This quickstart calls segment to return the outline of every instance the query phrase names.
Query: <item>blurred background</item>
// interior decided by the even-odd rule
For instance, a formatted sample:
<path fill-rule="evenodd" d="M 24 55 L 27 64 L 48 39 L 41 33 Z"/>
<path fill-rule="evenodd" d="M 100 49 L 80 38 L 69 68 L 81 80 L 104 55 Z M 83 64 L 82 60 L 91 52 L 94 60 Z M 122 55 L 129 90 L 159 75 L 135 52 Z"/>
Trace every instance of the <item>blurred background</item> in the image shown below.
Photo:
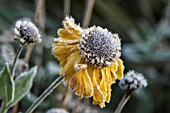
<path fill-rule="evenodd" d="M 34 82 L 31 92 L 14 107 L 23 113 L 31 104 L 50 84 L 54 80 L 59 76 L 60 67 L 58 61 L 51 53 L 51 46 L 53 37 L 57 37 L 57 29 L 63 26 L 61 23 L 65 16 L 68 14 L 75 18 L 77 24 L 78 23 L 84 27 L 89 27 L 95 25 L 105 27 L 114 33 L 118 33 L 122 42 L 122 57 L 125 67 L 125 73 L 129 70 L 133 69 L 144 74 L 144 75 L 148 80 L 148 88 L 137 90 L 128 102 L 122 112 L 123 113 L 170 113 L 170 39 L 170 0 L 45 0 L 42 8 L 38 25 L 41 31 L 42 37 L 42 43 L 33 47 L 30 59 L 27 65 L 24 61 L 24 59 L 27 49 L 26 47 L 21 55 L 20 59 L 17 65 L 17 71 L 16 75 L 22 72 L 23 68 L 29 68 L 35 65 L 39 65 L 39 70 Z M 5 62 L 12 64 L 16 51 L 19 45 L 12 40 L 12 27 L 16 20 L 23 18 L 27 18 L 34 21 L 38 0 L 0 0 L 0 69 L 2 69 Z M 112 85 L 112 98 L 109 104 L 106 104 L 106 107 L 102 109 L 99 107 L 91 104 L 91 98 L 81 100 L 73 93 L 62 84 L 36 109 L 35 113 L 43 113 L 52 108 L 63 108 L 72 113 L 113 113 L 122 97 L 125 92 L 120 89 L 117 82 L 116 84 Z M 12 113 L 16 113 L 13 107 L 9 112 Z"/>

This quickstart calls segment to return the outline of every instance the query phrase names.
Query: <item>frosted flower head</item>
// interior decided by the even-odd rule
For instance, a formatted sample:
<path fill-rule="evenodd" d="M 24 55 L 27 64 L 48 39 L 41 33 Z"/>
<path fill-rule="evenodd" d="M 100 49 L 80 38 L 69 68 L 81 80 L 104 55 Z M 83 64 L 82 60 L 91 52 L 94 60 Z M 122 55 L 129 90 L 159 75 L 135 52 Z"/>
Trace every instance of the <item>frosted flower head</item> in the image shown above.
<path fill-rule="evenodd" d="M 64 84 L 69 85 L 70 88 L 76 92 L 74 93 L 81 98 L 86 97 L 86 98 L 91 97 L 93 98 L 93 104 L 98 105 L 102 108 L 105 107 L 105 102 L 109 103 L 111 98 L 111 85 L 116 82 L 117 79 L 123 79 L 123 69 L 124 71 L 123 61 L 119 58 L 121 53 L 120 50 L 121 49 L 120 44 L 121 46 L 120 40 L 117 34 L 113 34 L 105 28 L 93 26 L 85 29 L 79 26 L 81 25 L 75 23 L 75 20 L 71 17 L 66 17 L 63 22 L 63 28 L 58 29 L 58 35 L 59 37 L 54 39 L 54 42 L 52 46 L 52 52 L 58 59 L 62 68 L 59 75 L 64 76 Z"/>
<path fill-rule="evenodd" d="M 119 85 L 121 89 L 127 89 L 134 90 L 138 88 L 142 88 L 147 86 L 148 85 L 147 81 L 144 77 L 143 74 L 136 72 L 134 70 L 130 70 L 132 71 L 127 72 L 124 77 L 124 78 L 120 80 Z"/>
<path fill-rule="evenodd" d="M 41 38 L 40 38 L 41 36 L 38 29 L 31 21 L 25 20 L 18 20 L 15 25 L 14 30 L 14 36 L 15 34 L 14 38 L 15 37 L 14 39 L 18 41 L 22 44 L 26 44 L 28 45 L 32 44 L 41 43 Z"/>
<path fill-rule="evenodd" d="M 119 40 L 118 34 L 113 34 L 106 29 L 106 28 L 104 29 L 100 27 L 92 26 L 94 27 L 92 27 L 88 29 L 84 30 L 84 32 L 81 38 L 80 37 L 80 42 L 79 49 L 81 54 L 84 59 L 85 57 L 85 62 L 87 62 L 95 66 L 96 67 L 104 67 L 109 66 L 112 64 L 120 57 L 121 53 L 120 54 L 121 47 L 120 38 Z"/>

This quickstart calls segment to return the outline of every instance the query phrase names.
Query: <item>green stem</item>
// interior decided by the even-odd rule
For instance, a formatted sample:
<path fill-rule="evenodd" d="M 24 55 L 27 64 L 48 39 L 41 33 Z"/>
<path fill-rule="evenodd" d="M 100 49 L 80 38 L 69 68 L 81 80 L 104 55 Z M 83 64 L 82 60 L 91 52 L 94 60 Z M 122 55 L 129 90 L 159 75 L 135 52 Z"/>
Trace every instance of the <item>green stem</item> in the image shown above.
<path fill-rule="evenodd" d="M 11 72 L 11 76 L 14 77 L 16 66 L 17 61 L 24 47 L 24 43 L 23 45 L 19 45 L 21 46 L 19 47 L 14 60 L 13 63 L 12 69 Z"/>
<path fill-rule="evenodd" d="M 6 107 L 7 109 L 6 104 L 5 102 L 4 102 L 2 102 L 1 110 L 0 113 L 6 113 L 7 111 Z"/>
<path fill-rule="evenodd" d="M 31 106 L 27 109 L 25 113 L 32 113 L 39 105 L 42 101 L 56 89 L 63 80 L 63 76 L 59 76 L 45 91 L 39 96 Z"/>
<path fill-rule="evenodd" d="M 11 72 L 11 76 L 14 77 L 16 66 L 17 61 L 20 55 L 22 50 L 23 50 L 25 44 L 21 45 L 19 46 L 21 47 L 19 47 L 14 60 L 13 63 L 12 69 Z M 6 102 L 4 102 L 2 103 L 1 112 L 0 113 L 6 113 L 7 111 L 7 109 Z"/>
<path fill-rule="evenodd" d="M 119 104 L 114 113 L 121 113 L 121 112 L 123 108 L 130 98 L 133 91 L 134 90 L 128 90 L 124 95 L 120 102 L 119 103 Z"/>

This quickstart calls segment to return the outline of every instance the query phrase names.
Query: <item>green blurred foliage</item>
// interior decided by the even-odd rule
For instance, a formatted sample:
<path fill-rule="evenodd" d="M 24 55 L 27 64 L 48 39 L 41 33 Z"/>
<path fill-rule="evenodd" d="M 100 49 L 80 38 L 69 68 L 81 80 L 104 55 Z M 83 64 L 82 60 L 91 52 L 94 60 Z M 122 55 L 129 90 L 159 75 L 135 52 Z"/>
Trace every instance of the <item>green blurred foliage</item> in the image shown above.
<path fill-rule="evenodd" d="M 110 31 L 118 33 L 120 35 L 122 43 L 122 59 L 123 57 L 126 72 L 130 69 L 134 69 L 144 74 L 148 80 L 148 87 L 145 89 L 138 90 L 132 97 L 125 107 L 122 113 L 166 113 L 170 112 L 170 75 L 170 4 L 169 0 L 96 0 L 95 3 L 91 19 L 90 26 L 97 25 L 108 28 Z M 58 75 L 60 68 L 57 60 L 51 53 L 52 38 L 57 36 L 57 29 L 62 26 L 61 23 L 64 18 L 64 0 L 45 0 L 45 8 L 42 15 L 39 26 L 43 33 L 42 32 L 43 43 L 34 47 L 29 66 L 31 67 L 37 64 L 39 65 L 39 71 L 34 81 L 34 85 L 30 94 L 19 103 L 19 111 L 23 111 L 34 101 L 37 96 L 41 94 Z M 15 51 L 18 45 L 10 41 L 10 37 L 7 36 L 10 31 L 13 24 L 17 19 L 25 17 L 34 19 L 36 7 L 36 0 L 0 0 L 0 44 L 3 45 L 6 39 L 5 44 L 8 43 L 14 46 Z M 43 112 L 53 107 L 59 107 L 59 100 L 58 94 L 62 94 L 65 90 L 65 86 L 62 85 L 43 102 L 36 111 L 36 113 Z M 112 88 L 112 98 L 110 104 L 107 104 L 106 108 L 101 110 L 98 106 L 90 106 L 97 109 L 99 113 L 113 112 L 125 91 L 120 90 L 117 83 Z M 71 10 L 70 14 L 75 18 L 76 22 L 82 25 L 86 6 L 85 1 L 87 0 L 71 0 Z M 6 61 L 1 57 L 0 63 L 0 67 L 2 70 L 2 65 Z M 23 58 L 25 51 L 24 51 L 21 56 Z M 7 30 L 7 33 L 3 32 Z"/>

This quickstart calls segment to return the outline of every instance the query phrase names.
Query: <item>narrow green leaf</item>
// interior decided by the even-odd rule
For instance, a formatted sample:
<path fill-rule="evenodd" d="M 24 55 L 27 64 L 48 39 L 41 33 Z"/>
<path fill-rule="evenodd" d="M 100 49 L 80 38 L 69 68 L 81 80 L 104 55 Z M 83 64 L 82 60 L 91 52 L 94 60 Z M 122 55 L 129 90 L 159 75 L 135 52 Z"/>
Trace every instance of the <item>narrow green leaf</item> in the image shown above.
<path fill-rule="evenodd" d="M 170 52 L 169 49 L 170 51 L 169 47 L 168 49 L 161 50 L 154 52 L 152 56 L 153 56 L 151 60 L 155 62 L 167 62 L 169 60 L 170 56 Z"/>
<path fill-rule="evenodd" d="M 5 64 L 5 66 L 3 70 L 1 71 L 0 76 L 0 97 L 6 104 L 7 105 L 11 102 L 13 101 L 14 95 L 14 82 L 9 71 L 9 65 L 7 64 Z"/>
<path fill-rule="evenodd" d="M 38 66 L 34 67 L 28 71 L 23 73 L 19 76 L 16 78 L 15 83 L 15 93 L 13 102 L 11 103 L 10 104 L 8 107 L 9 108 L 13 106 L 14 105 L 19 101 L 25 96 L 26 96 L 26 95 L 30 90 L 33 84 L 33 80 L 35 76 L 37 73 L 37 67 Z"/>

